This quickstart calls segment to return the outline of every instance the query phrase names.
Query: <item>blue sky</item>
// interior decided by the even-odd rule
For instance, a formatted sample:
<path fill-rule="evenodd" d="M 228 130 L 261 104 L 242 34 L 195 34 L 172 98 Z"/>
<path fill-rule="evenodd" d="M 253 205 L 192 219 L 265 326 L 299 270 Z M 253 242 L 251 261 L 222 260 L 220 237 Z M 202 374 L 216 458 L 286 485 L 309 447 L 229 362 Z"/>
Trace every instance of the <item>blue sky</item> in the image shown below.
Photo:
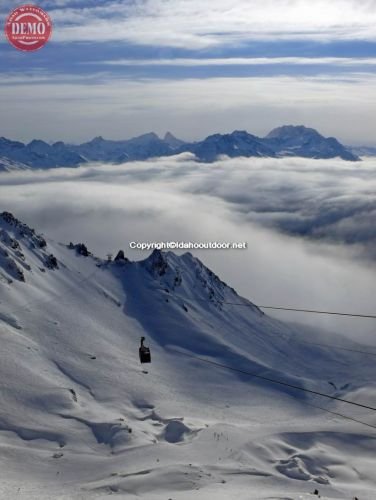
<path fill-rule="evenodd" d="M 36 3 L 48 11 L 54 23 L 53 39 L 43 49 L 34 53 L 22 53 L 11 47 L 3 37 L 0 44 L 0 104 L 2 112 L 1 135 L 23 140 L 39 137 L 48 140 L 82 141 L 97 135 L 113 138 L 124 138 L 152 130 L 160 134 L 170 130 L 186 139 L 195 139 L 212 133 L 243 129 L 262 135 L 282 123 L 304 124 L 318 128 L 324 135 L 335 135 L 346 143 L 375 144 L 376 108 L 375 76 L 376 64 L 376 2 L 367 0 L 317 0 L 313 3 L 307 0 L 208 0 L 116 0 L 42 0 Z M 8 13 L 21 3 L 0 1 L 0 13 L 3 24 Z"/>

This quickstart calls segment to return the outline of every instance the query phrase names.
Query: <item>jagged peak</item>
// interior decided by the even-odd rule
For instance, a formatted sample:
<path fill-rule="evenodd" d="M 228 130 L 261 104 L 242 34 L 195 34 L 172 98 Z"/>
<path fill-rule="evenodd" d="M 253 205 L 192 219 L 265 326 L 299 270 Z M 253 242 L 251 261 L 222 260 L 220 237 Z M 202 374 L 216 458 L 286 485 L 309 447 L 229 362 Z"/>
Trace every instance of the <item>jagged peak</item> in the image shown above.
<path fill-rule="evenodd" d="M 0 278 L 10 284 L 15 280 L 25 282 L 26 280 L 26 275 L 30 276 L 32 272 L 46 272 L 47 269 L 52 270 L 59 269 L 58 259 L 53 254 L 46 251 L 47 243 L 43 236 L 35 232 L 35 230 L 15 217 L 11 212 L 3 211 L 0 215 Z M 30 251 L 35 258 L 37 254 L 40 265 L 36 265 L 30 257 Z"/>
<path fill-rule="evenodd" d="M 178 139 L 169 131 L 167 131 L 164 136 L 164 140 L 167 141 L 171 140 L 172 138 L 173 140 Z"/>
<path fill-rule="evenodd" d="M 141 265 L 145 267 L 151 274 L 161 276 L 165 274 L 168 266 L 168 259 L 167 261 L 168 253 L 164 252 L 158 249 L 154 249 L 152 253 L 145 260 L 141 261 Z"/>
<path fill-rule="evenodd" d="M 168 131 L 165 135 L 163 139 L 169 146 L 173 148 L 177 148 L 185 144 L 185 141 L 182 140 L 173 135 L 172 133 Z"/>
<path fill-rule="evenodd" d="M 185 290 L 185 294 L 190 295 L 192 300 L 208 300 L 220 307 L 227 296 L 233 299 L 237 296 L 237 292 L 220 279 L 215 273 L 202 263 L 202 261 L 189 252 L 179 255 L 169 251 L 154 250 L 145 260 L 141 261 L 141 265 L 168 290 L 177 292 L 182 285 Z"/>

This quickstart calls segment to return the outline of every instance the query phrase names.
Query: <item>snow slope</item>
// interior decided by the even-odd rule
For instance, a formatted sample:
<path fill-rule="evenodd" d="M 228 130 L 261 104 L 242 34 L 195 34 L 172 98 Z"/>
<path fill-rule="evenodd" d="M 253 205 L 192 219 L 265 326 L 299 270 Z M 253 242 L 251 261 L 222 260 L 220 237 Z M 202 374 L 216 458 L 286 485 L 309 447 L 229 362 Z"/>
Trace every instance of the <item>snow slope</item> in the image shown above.
<path fill-rule="evenodd" d="M 376 431 L 318 409 L 314 405 L 376 425 L 376 412 L 324 399 L 205 363 L 197 357 L 376 407 L 374 355 L 313 345 L 296 329 L 271 318 L 239 296 L 192 255 L 155 252 L 139 263 L 120 258 L 111 263 L 95 257 L 82 245 L 64 245 L 47 239 L 8 214 L 0 214 L 0 331 L 1 339 L 0 372 L 1 387 L 0 418 L 0 499 L 56 499 L 117 498 L 157 500 L 220 499 L 309 499 L 317 488 L 323 498 L 375 499 Z M 139 337 L 145 336 L 152 353 L 152 364 L 140 366 L 138 359 Z M 332 336 L 327 342 L 363 352 L 365 348 Z M 245 307 L 233 306 L 225 302 L 243 303 Z"/>
<path fill-rule="evenodd" d="M 30 168 L 29 166 L 19 162 L 9 159 L 5 157 L 0 157 L 0 172 L 9 172 L 21 170 L 27 170 Z"/>

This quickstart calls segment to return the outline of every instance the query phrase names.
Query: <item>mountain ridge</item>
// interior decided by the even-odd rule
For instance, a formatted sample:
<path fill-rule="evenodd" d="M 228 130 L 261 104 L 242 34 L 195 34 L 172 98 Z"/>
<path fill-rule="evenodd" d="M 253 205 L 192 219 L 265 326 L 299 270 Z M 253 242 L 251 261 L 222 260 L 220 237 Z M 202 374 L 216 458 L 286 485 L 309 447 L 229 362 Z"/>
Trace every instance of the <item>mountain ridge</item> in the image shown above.
<path fill-rule="evenodd" d="M 231 133 L 223 134 L 213 134 L 200 141 L 186 142 L 178 139 L 168 131 L 162 139 L 153 131 L 134 138 L 122 140 L 107 140 L 100 136 L 78 145 L 66 144 L 60 140 L 51 145 L 41 140 L 34 139 L 27 144 L 17 141 L 12 141 L 4 137 L 0 138 L 0 171 L 29 168 L 41 168 L 76 167 L 90 162 L 121 163 L 131 161 L 141 161 L 156 157 L 170 156 L 187 152 L 195 154 L 197 160 L 210 163 L 223 156 L 234 158 L 239 157 L 266 157 L 279 158 L 292 156 L 319 159 L 340 158 L 347 161 L 359 161 L 360 157 L 332 137 L 326 138 L 314 129 L 303 126 L 285 125 L 272 130 L 264 138 L 253 135 L 246 131 L 236 130 Z"/>

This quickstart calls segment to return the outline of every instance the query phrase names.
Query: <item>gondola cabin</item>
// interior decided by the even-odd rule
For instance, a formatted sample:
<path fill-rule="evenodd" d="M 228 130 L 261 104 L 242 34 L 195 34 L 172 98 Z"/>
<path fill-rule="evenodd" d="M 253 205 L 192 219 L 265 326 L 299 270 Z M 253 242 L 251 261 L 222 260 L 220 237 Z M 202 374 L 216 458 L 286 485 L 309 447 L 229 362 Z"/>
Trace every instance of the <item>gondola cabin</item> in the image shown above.
<path fill-rule="evenodd" d="M 144 346 L 144 343 L 145 337 L 141 337 L 141 344 L 139 350 L 139 354 L 140 362 L 143 363 L 151 363 L 151 359 L 150 348 Z"/>

